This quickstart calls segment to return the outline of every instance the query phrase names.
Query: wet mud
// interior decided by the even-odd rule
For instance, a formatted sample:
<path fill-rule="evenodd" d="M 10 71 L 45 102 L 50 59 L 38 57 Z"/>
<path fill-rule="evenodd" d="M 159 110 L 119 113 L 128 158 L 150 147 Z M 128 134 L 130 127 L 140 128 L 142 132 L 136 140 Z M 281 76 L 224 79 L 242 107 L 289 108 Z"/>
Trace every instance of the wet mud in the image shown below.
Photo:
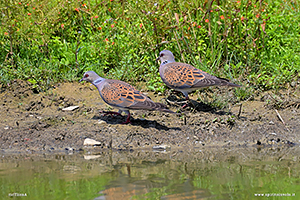
<path fill-rule="evenodd" d="M 112 109 L 103 102 L 96 89 L 88 83 L 61 83 L 46 92 L 35 93 L 30 83 L 23 81 L 16 80 L 8 86 L 2 86 L 0 93 L 1 104 L 0 109 L 1 116 L 0 123 L 0 143 L 2 152 L 29 152 L 27 153 L 65 151 L 69 152 L 82 151 L 101 151 L 105 149 L 122 150 L 151 149 L 171 149 L 186 148 L 190 149 L 212 147 L 239 147 L 294 146 L 300 144 L 300 105 L 299 92 L 289 90 L 273 92 L 269 91 L 258 94 L 244 101 L 236 103 L 233 96 L 233 89 L 223 88 L 213 88 L 197 92 L 191 95 L 193 106 L 181 110 L 179 115 L 167 113 L 146 111 L 140 110 L 131 112 L 131 124 L 120 124 L 126 120 L 125 114 L 118 116 L 103 115 L 100 111 L 107 111 Z M 181 108 L 173 102 L 184 100 L 175 93 L 157 94 L 147 92 L 148 96 L 154 101 L 168 104 L 171 110 L 176 111 Z M 228 101 L 227 107 L 220 109 L 198 100 L 199 95 L 208 97 L 211 93 L 224 96 L 224 100 Z M 86 138 L 98 141 L 97 145 L 83 145 Z M 72 106 L 79 106 L 73 110 L 67 111 L 63 109 Z"/>

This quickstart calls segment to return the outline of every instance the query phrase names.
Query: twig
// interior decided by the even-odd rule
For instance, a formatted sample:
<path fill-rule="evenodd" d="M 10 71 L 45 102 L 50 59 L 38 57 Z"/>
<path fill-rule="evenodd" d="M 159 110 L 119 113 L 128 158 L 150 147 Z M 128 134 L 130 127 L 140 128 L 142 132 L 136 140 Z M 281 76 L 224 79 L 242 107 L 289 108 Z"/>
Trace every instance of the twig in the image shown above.
<path fill-rule="evenodd" d="M 285 125 L 285 123 L 281 116 L 277 110 L 278 109 L 273 109 L 276 111 L 277 115 L 281 122 Z"/>
<path fill-rule="evenodd" d="M 185 61 L 184 56 L 183 56 L 180 44 L 179 45 L 177 34 L 177 32 L 174 28 L 174 34 L 178 47 L 180 51 L 181 56 L 183 60 L 184 63 Z"/>
<path fill-rule="evenodd" d="M 188 102 L 187 101 L 183 101 L 177 102 L 166 99 L 167 102 L 172 105 L 184 104 Z"/>
<path fill-rule="evenodd" d="M 238 118 L 240 118 L 242 107 L 242 102 L 240 105 L 238 116 Z"/>

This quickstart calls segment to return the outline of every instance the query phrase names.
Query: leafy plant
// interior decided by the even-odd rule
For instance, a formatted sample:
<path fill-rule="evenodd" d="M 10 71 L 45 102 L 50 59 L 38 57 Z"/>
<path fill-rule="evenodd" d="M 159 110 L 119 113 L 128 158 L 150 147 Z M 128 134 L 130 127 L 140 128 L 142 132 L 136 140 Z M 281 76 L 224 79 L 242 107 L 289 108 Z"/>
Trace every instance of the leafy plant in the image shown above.
<path fill-rule="evenodd" d="M 230 79 L 253 89 L 238 89 L 236 93 L 239 99 L 246 99 L 256 89 L 266 90 L 271 89 L 277 89 L 288 86 L 291 81 L 299 81 L 300 21 L 299 2 L 275 0 L 243 1 L 175 1 L 115 1 L 101 2 L 96 0 L 84 1 L 63 1 L 45 0 L 19 1 L 7 0 L 0 4 L 0 11 L 2 15 L 0 31 L 0 67 L 1 82 L 6 84 L 15 79 L 29 80 L 38 90 L 45 90 L 55 82 L 79 80 L 85 70 L 93 70 L 105 77 L 118 79 L 130 82 L 145 81 L 148 89 L 162 92 L 166 88 L 160 79 L 158 72 L 159 64 L 154 61 L 160 50 L 169 49 L 174 53 L 176 60 L 192 64 L 196 67 L 218 76 Z"/>

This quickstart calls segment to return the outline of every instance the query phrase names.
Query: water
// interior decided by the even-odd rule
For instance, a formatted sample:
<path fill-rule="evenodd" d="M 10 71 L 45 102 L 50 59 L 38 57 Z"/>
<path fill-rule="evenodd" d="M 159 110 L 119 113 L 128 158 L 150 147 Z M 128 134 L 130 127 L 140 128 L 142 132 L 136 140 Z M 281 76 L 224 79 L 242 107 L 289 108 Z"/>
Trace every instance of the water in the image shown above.
<path fill-rule="evenodd" d="M 174 150 L 164 152 L 142 151 L 123 152 L 115 151 L 107 151 L 92 155 L 87 153 L 83 154 L 41 154 L 33 155 L 1 154 L 0 165 L 1 199 L 102 199 L 112 200 L 135 199 L 161 199 L 165 200 L 204 199 L 300 199 L 300 181 L 299 148 L 267 149 L 222 149 Z"/>

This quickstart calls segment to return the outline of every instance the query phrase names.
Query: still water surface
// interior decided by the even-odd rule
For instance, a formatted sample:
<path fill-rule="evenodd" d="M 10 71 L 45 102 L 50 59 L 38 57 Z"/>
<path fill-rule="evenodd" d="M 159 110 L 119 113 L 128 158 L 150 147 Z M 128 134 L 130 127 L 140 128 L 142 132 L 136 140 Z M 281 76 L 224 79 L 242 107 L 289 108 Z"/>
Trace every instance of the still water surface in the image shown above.
<path fill-rule="evenodd" d="M 300 179 L 299 148 L 267 149 L 221 149 L 173 150 L 164 152 L 142 151 L 123 152 L 117 151 L 107 151 L 92 155 L 87 153 L 63 154 L 54 155 L 50 154 L 28 154 L 24 155 L 14 154 L 1 154 L 0 163 L 0 180 L 1 188 L 0 199 L 81 199 L 113 200 L 134 199 L 161 199 L 165 200 L 204 199 L 300 199 Z"/>

